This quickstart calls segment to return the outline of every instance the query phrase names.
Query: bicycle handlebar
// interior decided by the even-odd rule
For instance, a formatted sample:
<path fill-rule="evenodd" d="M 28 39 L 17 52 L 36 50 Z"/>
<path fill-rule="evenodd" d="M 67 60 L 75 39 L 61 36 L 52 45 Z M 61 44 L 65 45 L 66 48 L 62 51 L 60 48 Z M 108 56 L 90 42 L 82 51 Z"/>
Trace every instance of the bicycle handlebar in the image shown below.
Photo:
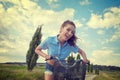
<path fill-rule="evenodd" d="M 71 65 L 70 65 L 65 62 L 65 66 L 62 62 L 62 61 L 55 57 L 51 56 L 50 59 L 48 59 L 45 61 L 49 60 L 53 60 L 51 59 L 55 60 L 55 64 L 57 61 L 60 65 L 61 66 L 65 68 L 71 68 L 75 66 L 78 62 L 83 62 L 83 60 L 75 60 L 75 62 Z M 89 65 L 90 63 L 91 62 L 86 63 Z M 65 61 L 65 60 L 64 59 L 64 61 Z"/>
<path fill-rule="evenodd" d="M 66 68 L 70 68 L 74 67 L 77 63 L 83 61 L 81 60 L 77 60 L 71 65 L 70 65 L 66 63 L 65 62 L 65 66 L 61 61 L 58 60 L 58 61 L 62 67 Z"/>
<path fill-rule="evenodd" d="M 75 60 L 75 62 L 71 65 L 70 65 L 67 63 L 66 62 L 64 59 L 63 61 L 65 64 L 62 63 L 62 60 L 59 60 L 58 58 L 51 56 L 50 59 L 46 59 L 49 60 L 53 60 L 51 59 L 55 60 L 55 63 L 54 64 L 58 62 L 58 64 L 61 64 L 59 65 L 67 69 L 70 68 L 74 67 L 78 62 L 83 62 L 83 60 Z"/>

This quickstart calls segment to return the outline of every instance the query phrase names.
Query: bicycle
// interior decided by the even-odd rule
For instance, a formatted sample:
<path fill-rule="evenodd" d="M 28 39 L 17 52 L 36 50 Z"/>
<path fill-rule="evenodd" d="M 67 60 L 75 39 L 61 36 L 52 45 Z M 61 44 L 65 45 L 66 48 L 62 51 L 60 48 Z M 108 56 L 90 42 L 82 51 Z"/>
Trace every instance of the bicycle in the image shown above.
<path fill-rule="evenodd" d="M 61 61 L 56 58 L 51 58 L 55 60 L 55 62 L 53 66 L 54 66 L 54 80 L 85 80 L 86 70 L 86 63 L 83 62 L 83 60 L 77 60 L 73 63 L 68 63 L 67 61 L 63 60 Z"/>

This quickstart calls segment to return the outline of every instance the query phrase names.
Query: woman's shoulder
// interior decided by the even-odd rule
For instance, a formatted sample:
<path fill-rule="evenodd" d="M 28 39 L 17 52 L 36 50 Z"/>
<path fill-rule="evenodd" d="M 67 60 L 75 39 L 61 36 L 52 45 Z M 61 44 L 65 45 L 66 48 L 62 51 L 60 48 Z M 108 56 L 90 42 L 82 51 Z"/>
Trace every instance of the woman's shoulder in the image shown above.
<path fill-rule="evenodd" d="M 54 41 L 56 37 L 57 36 L 50 36 L 45 39 L 48 41 Z"/>
<path fill-rule="evenodd" d="M 48 37 L 46 38 L 48 39 L 53 39 L 57 36 L 50 36 Z"/>

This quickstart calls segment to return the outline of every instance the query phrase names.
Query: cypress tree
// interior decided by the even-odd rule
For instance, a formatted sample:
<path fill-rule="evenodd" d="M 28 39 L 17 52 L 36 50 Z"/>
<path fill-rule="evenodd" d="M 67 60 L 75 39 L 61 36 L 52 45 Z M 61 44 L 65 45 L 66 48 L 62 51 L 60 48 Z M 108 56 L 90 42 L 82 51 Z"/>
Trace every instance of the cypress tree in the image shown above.
<path fill-rule="evenodd" d="M 30 71 L 34 68 L 37 62 L 38 56 L 35 52 L 35 48 L 40 44 L 42 35 L 41 32 L 42 26 L 44 25 L 39 25 L 37 29 L 36 28 L 36 32 L 35 32 L 31 42 L 30 43 L 29 48 L 27 52 L 26 57 L 27 69 Z"/>
<path fill-rule="evenodd" d="M 91 64 L 90 67 L 90 72 L 93 73 L 93 64 Z"/>
<path fill-rule="evenodd" d="M 67 60 L 69 64 L 73 64 L 75 61 L 75 59 L 72 53 L 71 54 L 67 59 Z"/>
<path fill-rule="evenodd" d="M 90 72 L 90 65 L 91 64 L 87 65 L 87 72 Z"/>
<path fill-rule="evenodd" d="M 96 68 L 95 70 L 95 74 L 99 75 L 99 68 Z"/>
<path fill-rule="evenodd" d="M 77 54 L 77 60 L 80 60 L 81 58 L 79 54 Z"/>

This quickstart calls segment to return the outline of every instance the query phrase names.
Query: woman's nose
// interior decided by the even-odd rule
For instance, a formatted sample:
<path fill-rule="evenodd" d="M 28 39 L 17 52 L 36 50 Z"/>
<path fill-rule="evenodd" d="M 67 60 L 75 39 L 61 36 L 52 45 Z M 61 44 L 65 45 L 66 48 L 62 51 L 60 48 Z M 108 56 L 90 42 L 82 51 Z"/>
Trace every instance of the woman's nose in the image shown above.
<path fill-rule="evenodd" d="M 72 32 L 67 33 L 69 34 L 70 37 L 72 34 Z"/>

